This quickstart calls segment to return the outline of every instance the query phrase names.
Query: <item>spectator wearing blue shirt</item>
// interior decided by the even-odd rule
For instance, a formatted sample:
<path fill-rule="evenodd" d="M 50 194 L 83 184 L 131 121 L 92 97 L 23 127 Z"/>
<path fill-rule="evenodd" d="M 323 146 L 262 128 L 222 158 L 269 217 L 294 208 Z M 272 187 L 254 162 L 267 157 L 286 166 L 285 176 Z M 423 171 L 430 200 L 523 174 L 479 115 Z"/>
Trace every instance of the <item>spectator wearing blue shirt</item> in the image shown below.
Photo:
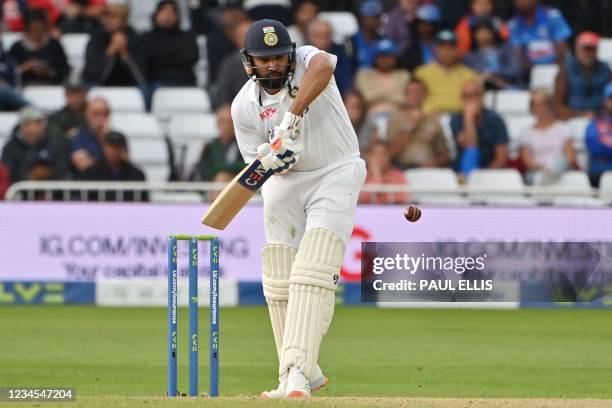
<path fill-rule="evenodd" d="M 434 41 L 437 30 L 441 21 L 441 13 L 437 6 L 433 4 L 425 4 L 418 7 L 416 13 L 416 17 L 413 23 L 413 32 L 412 34 L 413 40 L 410 47 L 406 51 L 404 57 L 404 66 L 411 71 L 414 71 L 418 66 L 428 64 L 435 61 L 434 45 Z"/>
<path fill-rule="evenodd" d="M 353 85 L 353 77 L 354 71 L 352 63 L 343 46 L 337 44 L 332 41 L 333 37 L 333 29 L 330 23 L 324 20 L 316 19 L 309 24 L 307 28 L 307 43 L 336 56 L 337 60 L 334 72 L 334 78 L 339 90 L 342 95 L 352 89 Z"/>
<path fill-rule="evenodd" d="M 381 18 L 383 11 L 381 3 L 377 0 L 367 0 L 360 6 L 360 29 L 351 39 L 353 50 L 357 68 L 371 68 L 374 62 L 376 51 L 376 44 L 382 37 L 380 33 L 382 30 Z"/>
<path fill-rule="evenodd" d="M 547 8 L 539 5 L 537 0 L 513 0 L 517 13 L 509 22 L 510 38 L 511 44 L 519 49 L 526 74 L 533 65 L 557 63 L 561 61 L 566 51 L 566 40 L 572 36 L 572 30 L 559 10 L 552 8 Z"/>
<path fill-rule="evenodd" d="M 602 113 L 590 122 L 586 130 L 586 144 L 589 154 L 589 177 L 593 186 L 598 187 L 601 176 L 606 171 L 612 170 L 612 81 L 604 88 L 604 107 Z"/>
<path fill-rule="evenodd" d="M 103 142 L 109 133 L 111 133 L 110 124 L 111 109 L 106 100 L 101 97 L 94 97 L 88 101 L 85 111 L 85 116 L 87 123 L 87 127 L 79 131 L 75 136 L 70 139 L 70 160 L 74 174 L 77 178 L 89 168 L 104 159 Z"/>
<path fill-rule="evenodd" d="M 466 177 L 473 169 L 502 168 L 507 165 L 509 136 L 504 121 L 497 113 L 484 107 L 484 89 L 479 81 L 470 81 L 463 86 L 461 95 L 463 110 L 452 115 L 450 125 L 454 138 L 457 144 L 457 157 L 454 167 Z"/>
<path fill-rule="evenodd" d="M 575 55 L 569 57 L 561 67 L 555 82 L 555 100 L 558 117 L 565 120 L 575 117 L 584 116 L 592 118 L 600 111 L 603 105 L 603 95 L 601 91 L 612 78 L 612 71 L 607 64 L 597 59 L 597 51 L 600 37 L 594 32 L 583 32 L 577 38 L 575 44 Z"/>
<path fill-rule="evenodd" d="M 0 41 L 0 111 L 13 111 L 18 110 L 28 105 L 28 103 L 17 90 L 18 84 L 17 63 L 4 49 Z"/>
<path fill-rule="evenodd" d="M 480 17 L 475 19 L 471 27 L 471 50 L 465 57 L 463 63 L 478 73 L 486 89 L 498 90 L 506 88 L 510 86 L 517 86 L 521 83 L 522 71 L 521 64 L 515 49 L 508 43 L 504 42 L 492 19 L 484 17 Z"/>

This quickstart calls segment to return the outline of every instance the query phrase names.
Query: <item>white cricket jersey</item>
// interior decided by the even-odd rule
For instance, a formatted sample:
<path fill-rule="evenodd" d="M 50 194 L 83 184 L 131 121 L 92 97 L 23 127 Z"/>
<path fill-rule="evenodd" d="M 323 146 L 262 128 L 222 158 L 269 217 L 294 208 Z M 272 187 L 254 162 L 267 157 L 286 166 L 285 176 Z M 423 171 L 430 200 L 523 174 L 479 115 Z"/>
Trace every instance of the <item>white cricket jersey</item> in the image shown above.
<path fill-rule="evenodd" d="M 302 134 L 304 149 L 291 171 L 309 171 L 323 168 L 329 164 L 351 156 L 357 157 L 359 153 L 358 141 L 333 76 L 325 89 L 312 103 L 304 115 Z M 270 95 L 255 81 L 249 80 L 242 88 L 233 101 L 231 111 L 237 142 L 245 162 L 249 163 L 256 159 L 258 145 L 269 142 L 269 136 L 273 127 L 279 125 L 293 100 L 286 86 L 275 95 Z M 326 52 L 311 46 L 302 46 L 297 49 L 295 73 L 291 81 L 291 87 L 298 87 L 312 57 L 317 54 Z M 327 53 L 335 67 L 336 56 Z"/>

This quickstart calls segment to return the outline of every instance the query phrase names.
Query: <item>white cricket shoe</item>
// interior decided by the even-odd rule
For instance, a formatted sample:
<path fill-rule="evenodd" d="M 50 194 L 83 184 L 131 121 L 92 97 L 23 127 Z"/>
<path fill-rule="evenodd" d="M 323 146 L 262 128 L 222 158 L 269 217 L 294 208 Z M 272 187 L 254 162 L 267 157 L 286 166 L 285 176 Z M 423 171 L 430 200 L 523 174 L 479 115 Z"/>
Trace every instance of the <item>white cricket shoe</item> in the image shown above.
<path fill-rule="evenodd" d="M 317 364 L 315 367 L 315 371 L 313 377 L 314 379 L 309 383 L 312 394 L 320 390 L 328 384 L 328 378 L 324 376 L 319 366 Z"/>
<path fill-rule="evenodd" d="M 262 395 L 260 395 L 262 399 L 270 399 L 285 398 L 286 396 L 286 384 L 287 374 L 284 374 L 279 380 L 279 384 L 278 388 L 270 391 L 265 391 L 260 394 Z"/>
<path fill-rule="evenodd" d="M 291 367 L 288 374 L 287 378 L 286 391 L 285 395 L 289 398 L 309 398 L 311 395 L 311 389 L 308 381 L 303 373 L 295 367 Z"/>

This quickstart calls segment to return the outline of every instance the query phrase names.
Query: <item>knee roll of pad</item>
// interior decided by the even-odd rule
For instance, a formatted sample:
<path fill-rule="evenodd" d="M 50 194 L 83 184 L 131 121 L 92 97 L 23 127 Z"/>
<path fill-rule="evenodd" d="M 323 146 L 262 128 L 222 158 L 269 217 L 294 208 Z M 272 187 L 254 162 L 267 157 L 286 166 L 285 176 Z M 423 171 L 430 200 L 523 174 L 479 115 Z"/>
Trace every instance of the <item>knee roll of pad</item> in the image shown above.
<path fill-rule="evenodd" d="M 262 280 L 264 295 L 267 299 L 282 301 L 288 301 L 288 296 L 289 278 L 291 270 L 296 254 L 296 250 L 289 246 L 277 244 L 263 246 L 262 253 L 263 273 Z"/>
<path fill-rule="evenodd" d="M 306 232 L 303 238 L 296 256 L 291 273 L 290 284 L 298 284 L 317 287 L 335 291 L 337 286 L 345 248 L 345 244 L 338 236 L 331 232 L 323 229 L 314 229 Z"/>

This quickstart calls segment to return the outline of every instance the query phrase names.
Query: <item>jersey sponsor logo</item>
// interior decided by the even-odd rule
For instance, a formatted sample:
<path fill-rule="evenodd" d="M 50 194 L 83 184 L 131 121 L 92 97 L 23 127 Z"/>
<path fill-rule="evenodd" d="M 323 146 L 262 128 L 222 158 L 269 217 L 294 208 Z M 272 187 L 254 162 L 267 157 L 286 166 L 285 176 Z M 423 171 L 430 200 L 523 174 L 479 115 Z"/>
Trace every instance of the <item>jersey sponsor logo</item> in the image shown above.
<path fill-rule="evenodd" d="M 274 172 L 273 170 L 268 171 L 264 169 L 259 160 L 255 160 L 239 179 L 239 183 L 243 186 L 255 192 L 258 191 L 265 182 Z"/>
<path fill-rule="evenodd" d="M 267 120 L 271 118 L 277 113 L 277 109 L 272 107 L 270 107 L 259 113 L 260 119 L 263 120 Z"/>

